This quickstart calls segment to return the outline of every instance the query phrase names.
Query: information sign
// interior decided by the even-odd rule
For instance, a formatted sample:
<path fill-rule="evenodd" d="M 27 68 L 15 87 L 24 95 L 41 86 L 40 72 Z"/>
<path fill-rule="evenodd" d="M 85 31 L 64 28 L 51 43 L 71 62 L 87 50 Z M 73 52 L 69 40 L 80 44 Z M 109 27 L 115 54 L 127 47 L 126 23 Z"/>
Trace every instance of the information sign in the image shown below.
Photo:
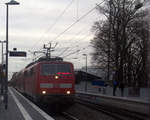
<path fill-rule="evenodd" d="M 27 55 L 27 53 L 23 51 L 10 51 L 9 54 L 9 56 L 14 57 L 26 57 Z"/>

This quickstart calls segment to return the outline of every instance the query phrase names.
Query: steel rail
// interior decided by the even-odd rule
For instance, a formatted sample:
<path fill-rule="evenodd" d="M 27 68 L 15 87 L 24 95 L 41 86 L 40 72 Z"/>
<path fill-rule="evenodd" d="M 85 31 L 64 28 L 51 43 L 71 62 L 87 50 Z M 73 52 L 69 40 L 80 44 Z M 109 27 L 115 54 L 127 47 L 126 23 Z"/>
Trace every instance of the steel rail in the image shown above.
<path fill-rule="evenodd" d="M 132 119 L 137 120 L 145 120 L 149 117 L 147 115 L 138 113 L 133 111 L 126 110 L 121 108 L 113 107 L 115 106 L 102 105 L 90 102 L 84 100 L 76 99 L 75 102 L 79 104 L 84 105 L 90 108 L 104 113 L 105 114 L 106 114 L 118 120 L 134 120 Z"/>
<path fill-rule="evenodd" d="M 69 120 L 79 120 L 79 119 L 72 115 L 66 112 L 63 112 L 61 113 L 62 115 L 63 116 Z"/>

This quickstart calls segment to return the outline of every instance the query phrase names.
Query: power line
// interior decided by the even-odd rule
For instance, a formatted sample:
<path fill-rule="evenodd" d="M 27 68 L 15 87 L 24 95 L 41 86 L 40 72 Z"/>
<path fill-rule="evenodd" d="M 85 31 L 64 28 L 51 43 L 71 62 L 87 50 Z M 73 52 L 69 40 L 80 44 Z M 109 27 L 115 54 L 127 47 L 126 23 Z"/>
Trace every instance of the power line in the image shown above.
<path fill-rule="evenodd" d="M 64 54 L 64 52 L 65 52 L 71 47 L 67 47 L 64 51 L 59 54 L 58 56 L 60 56 Z"/>
<path fill-rule="evenodd" d="M 84 34 L 84 36 L 84 37 L 79 40 L 80 39 L 75 39 L 79 41 L 75 41 L 75 43 L 75 44 L 89 36 L 90 34 L 88 32 L 91 27 L 87 29 L 87 26 L 84 26 L 80 31 L 75 34 L 75 37 L 73 37 L 70 39 L 69 40 L 69 41 L 73 40 L 81 34 L 83 34 L 82 32 L 84 31 L 84 33 L 87 33 L 89 34 L 85 34 L 87 35 Z M 62 53 L 57 56 L 62 56 L 65 52 L 69 50 L 69 48 L 73 48 L 71 50 L 74 48 L 74 44 L 74 43 L 70 43 L 70 45 L 73 45 L 73 46 L 68 46 L 70 47 L 66 49 L 62 52 L 60 52 Z M 79 44 L 75 45 L 78 46 L 79 46 Z M 86 31 L 85 32 L 85 30 L 86 30 Z M 59 43 L 59 45 L 60 45 L 60 44 Z"/>
<path fill-rule="evenodd" d="M 63 58 L 67 57 L 71 55 L 79 52 L 81 50 L 77 50 L 77 51 L 71 53 L 65 56 L 63 56 Z"/>
<path fill-rule="evenodd" d="M 69 10 L 69 8 L 72 4 L 74 1 L 75 0 L 72 0 L 65 8 L 61 13 L 56 19 L 54 22 L 46 31 L 40 38 L 37 44 L 37 41 L 34 45 L 35 48 L 35 44 L 36 45 L 41 41 L 45 34 L 51 30 L 52 30 L 52 29 L 60 19 L 65 13 L 67 10 L 68 8 Z"/>
<path fill-rule="evenodd" d="M 83 27 L 78 33 L 76 33 L 75 37 L 73 37 L 69 40 L 72 40 L 79 36 L 81 33 L 82 35 L 83 30 L 85 34 L 86 33 L 90 30 L 88 29 L 85 31 L 84 31 L 86 27 L 87 26 Z M 67 51 L 71 48 L 73 48 L 73 46 L 69 47 L 71 46 L 68 47 L 58 55 L 56 56 L 61 56 Z M 79 40 L 86 39 L 84 38 L 88 37 L 89 33 L 88 35 L 86 35 L 81 39 Z M 80 42 L 78 41 L 74 43 Z M 55 46 L 58 44 L 57 42 Z M 78 45 L 79 44 L 75 45 L 78 46 Z M 71 43 L 70 42 L 70 44 L 71 44 Z M 60 44 L 59 43 L 59 45 L 60 45 Z M 73 45 L 74 45 L 74 44 L 73 43 Z M 42 50 L 42 49 L 41 48 L 41 50 Z M 71 50 L 72 52 L 72 49 Z"/>
<path fill-rule="evenodd" d="M 54 40 L 55 41 L 56 40 L 61 36 L 67 31 L 80 21 L 92 12 L 94 11 L 92 10 L 94 10 L 98 7 L 96 6 L 90 10 L 86 13 L 73 23 L 67 28 L 62 32 L 55 37 Z M 97 5 L 102 5 L 100 4 L 104 3 L 105 0 L 102 1 L 102 2 Z"/>
<path fill-rule="evenodd" d="M 80 35 L 83 31 L 84 29 L 85 31 L 86 26 L 84 28 L 83 26 L 83 30 L 82 28 L 78 33 L 76 33 L 75 37 L 71 38 L 70 41 L 74 39 Z M 57 56 L 62 56 L 65 52 L 69 50 L 69 48 L 74 48 L 72 47 L 74 46 L 70 46 L 68 47 L 62 52 L 60 52 L 62 53 Z M 83 32 L 88 33 L 86 32 L 90 30 L 88 30 L 85 32 L 86 31 Z M 80 41 L 76 41 L 75 43 L 79 42 Z M 84 38 L 80 39 L 81 40 Z M 69 44 L 71 45 L 71 43 Z M 73 43 L 73 45 L 74 45 L 74 44 Z M 77 45 L 76 44 L 76 46 L 77 46 Z M 73 49 L 71 49 L 71 50 L 72 50 Z"/>
<path fill-rule="evenodd" d="M 95 10 L 97 6 L 96 6 L 90 10 L 86 13 L 73 23 L 67 28 L 65 30 L 55 37 L 56 38 L 52 40 L 56 40 L 62 35 L 76 24 L 82 20 L 84 18 L 92 12 L 94 11 L 92 10 Z M 104 3 L 105 0 L 104 0 L 100 3 L 96 5 L 102 5 L 100 4 Z M 50 42 L 49 41 L 49 43 L 50 43 Z M 66 51 L 67 51 L 67 50 L 66 49 Z"/>
<path fill-rule="evenodd" d="M 86 35 L 81 39 L 80 40 L 80 41 L 87 38 L 90 34 L 89 34 L 87 35 Z M 74 50 L 73 49 L 73 46 L 69 48 L 72 48 L 70 51 Z M 63 55 L 64 54 L 65 51 L 66 52 L 68 49 L 63 52 L 63 54 L 60 55 Z M 78 46 L 79 46 L 79 44 L 75 45 Z M 84 47 L 83 49 L 85 49 Z M 71 53 L 71 55 L 72 55 L 72 54 Z"/>
<path fill-rule="evenodd" d="M 63 58 L 65 58 L 77 53 L 81 52 L 83 50 L 87 49 L 87 46 L 85 49 L 85 47 L 81 49 L 79 49 L 73 52 L 68 54 L 68 55 L 63 56 Z"/>

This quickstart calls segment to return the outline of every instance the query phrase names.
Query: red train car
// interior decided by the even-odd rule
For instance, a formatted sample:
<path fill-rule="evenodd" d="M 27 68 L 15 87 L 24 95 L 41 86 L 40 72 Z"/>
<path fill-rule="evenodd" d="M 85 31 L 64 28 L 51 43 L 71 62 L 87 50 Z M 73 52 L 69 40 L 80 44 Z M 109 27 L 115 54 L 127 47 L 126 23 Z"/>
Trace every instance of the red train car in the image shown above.
<path fill-rule="evenodd" d="M 11 83 L 17 90 L 29 96 L 35 101 L 54 102 L 65 102 L 69 101 L 72 102 L 74 98 L 75 90 L 75 78 L 73 64 L 69 62 L 65 62 L 60 59 L 50 59 L 42 58 L 35 62 L 30 64 L 20 72 L 14 74 L 12 78 Z"/>

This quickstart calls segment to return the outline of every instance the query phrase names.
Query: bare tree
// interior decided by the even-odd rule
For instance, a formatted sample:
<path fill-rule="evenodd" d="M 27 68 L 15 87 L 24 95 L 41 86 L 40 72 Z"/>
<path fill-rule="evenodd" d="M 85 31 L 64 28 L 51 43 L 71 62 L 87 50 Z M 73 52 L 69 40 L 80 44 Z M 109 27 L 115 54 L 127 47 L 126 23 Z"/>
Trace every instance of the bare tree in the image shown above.
<path fill-rule="evenodd" d="M 147 15 L 149 14 L 148 11 L 143 9 L 143 3 L 138 3 L 138 1 L 136 0 L 111 0 L 113 1 L 108 0 L 107 2 L 106 0 L 105 6 L 98 6 L 97 9 L 102 13 L 105 15 L 106 19 L 102 21 L 97 21 L 94 25 L 92 30 L 95 32 L 95 36 L 91 42 L 95 51 L 93 54 L 93 60 L 96 61 L 96 62 L 98 66 L 102 66 L 106 69 L 108 62 L 109 62 L 111 70 L 115 71 L 115 80 L 121 83 L 121 82 L 134 86 L 145 86 L 147 82 L 147 70 L 146 66 L 147 62 L 149 38 L 149 24 L 147 20 L 146 19 Z M 109 61 L 108 60 L 108 56 L 109 58 L 110 56 Z"/>

